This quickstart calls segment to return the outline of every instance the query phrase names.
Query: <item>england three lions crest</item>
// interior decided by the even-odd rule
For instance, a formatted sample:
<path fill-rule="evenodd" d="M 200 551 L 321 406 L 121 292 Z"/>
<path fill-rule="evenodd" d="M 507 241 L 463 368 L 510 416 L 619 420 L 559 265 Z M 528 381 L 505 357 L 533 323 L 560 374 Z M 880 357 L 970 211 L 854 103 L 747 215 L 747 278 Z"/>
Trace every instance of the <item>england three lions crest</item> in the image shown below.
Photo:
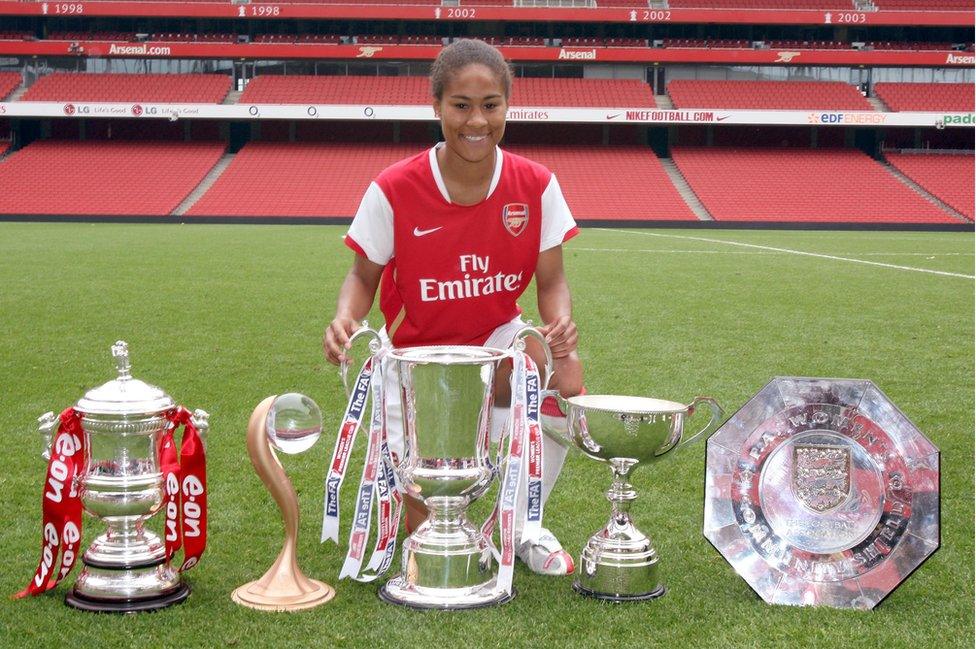
<path fill-rule="evenodd" d="M 795 495 L 803 505 L 816 512 L 821 513 L 831 510 L 845 501 L 849 496 L 851 485 L 850 473 L 851 469 L 851 460 L 850 449 L 846 447 L 817 445 L 812 446 L 795 445 L 794 450 L 793 475 L 792 486 Z"/>
<path fill-rule="evenodd" d="M 502 212 L 502 218 L 503 224 L 507 231 L 513 236 L 519 236 L 526 228 L 529 218 L 529 208 L 528 204 L 522 203 L 511 203 L 504 206 Z"/>

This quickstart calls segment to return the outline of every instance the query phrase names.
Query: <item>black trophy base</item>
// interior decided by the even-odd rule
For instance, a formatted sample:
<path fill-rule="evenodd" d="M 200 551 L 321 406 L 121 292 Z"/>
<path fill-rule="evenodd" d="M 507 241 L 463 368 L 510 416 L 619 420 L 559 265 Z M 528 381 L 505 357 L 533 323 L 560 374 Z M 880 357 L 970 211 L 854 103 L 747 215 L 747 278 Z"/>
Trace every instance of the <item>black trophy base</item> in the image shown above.
<path fill-rule="evenodd" d="M 181 583 L 175 591 L 164 595 L 148 598 L 114 600 L 90 597 L 79 593 L 73 586 L 64 599 L 67 605 L 83 611 L 105 613 L 127 613 L 150 612 L 159 610 L 169 606 L 181 603 L 187 599 L 190 593 L 189 585 Z"/>
<path fill-rule="evenodd" d="M 659 598 L 666 594 L 666 588 L 662 585 L 647 593 L 632 595 L 626 595 L 596 592 L 581 586 L 578 582 L 574 582 L 573 587 L 574 590 L 584 596 L 615 603 L 650 600 Z"/>

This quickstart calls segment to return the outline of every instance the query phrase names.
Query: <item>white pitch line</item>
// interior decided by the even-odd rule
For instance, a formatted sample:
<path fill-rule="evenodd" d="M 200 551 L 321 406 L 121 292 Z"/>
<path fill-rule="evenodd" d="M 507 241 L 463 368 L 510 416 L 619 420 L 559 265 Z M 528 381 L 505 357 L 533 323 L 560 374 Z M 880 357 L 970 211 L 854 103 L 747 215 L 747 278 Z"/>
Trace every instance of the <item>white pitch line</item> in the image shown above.
<path fill-rule="evenodd" d="M 653 253 L 676 254 L 712 254 L 735 255 L 763 255 L 768 256 L 776 254 L 784 254 L 761 251 L 745 251 L 693 249 L 681 250 L 683 249 L 652 249 L 630 248 L 603 248 L 579 247 L 574 245 L 571 250 L 576 251 L 609 252 L 630 252 Z"/>
<path fill-rule="evenodd" d="M 580 247 L 573 245 L 571 250 L 576 251 L 609 252 L 631 252 L 677 254 L 714 254 L 737 255 L 782 255 L 789 254 L 788 252 L 716 250 L 708 249 L 669 249 L 659 248 L 655 249 L 637 248 L 610 248 Z M 931 258 L 957 256 L 974 256 L 976 253 L 954 252 L 945 253 L 909 252 L 866 252 L 858 254 L 865 256 L 885 256 L 889 257 L 912 256 Z"/>
<path fill-rule="evenodd" d="M 943 276 L 956 277 L 973 280 L 976 276 L 922 268 L 877 262 L 854 258 L 783 248 L 703 237 L 697 237 L 681 235 L 673 235 L 631 230 L 623 230 L 630 233 L 656 237 L 696 241 L 729 245 L 796 255 L 854 263 L 873 266 L 907 271 L 925 273 Z M 621 232 L 622 230 L 603 228 L 595 228 L 607 232 Z"/>

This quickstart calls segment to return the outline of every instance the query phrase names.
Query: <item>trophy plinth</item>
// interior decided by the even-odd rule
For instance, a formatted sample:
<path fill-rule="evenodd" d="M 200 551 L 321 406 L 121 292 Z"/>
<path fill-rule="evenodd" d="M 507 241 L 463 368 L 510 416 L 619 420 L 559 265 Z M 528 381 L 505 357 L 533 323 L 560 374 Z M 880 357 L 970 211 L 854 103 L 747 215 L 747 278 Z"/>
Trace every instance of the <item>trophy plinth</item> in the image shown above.
<path fill-rule="evenodd" d="M 666 591 L 659 573 L 659 557 L 649 537 L 634 525 L 629 510 L 638 495 L 628 480 L 631 473 L 638 465 L 659 461 L 717 427 L 723 413 L 714 399 L 699 396 L 689 405 L 655 399 L 610 395 L 585 395 L 564 399 L 555 392 L 548 392 L 558 399 L 567 415 L 567 435 L 576 447 L 589 457 L 610 465 L 614 478 L 606 495 L 611 504 L 611 516 L 606 526 L 591 537 L 581 552 L 580 569 L 573 588 L 582 595 L 615 602 L 648 600 L 663 596 Z M 712 415 L 710 423 L 693 436 L 683 438 L 685 420 L 692 416 L 699 404 L 709 405 Z"/>
<path fill-rule="evenodd" d="M 491 407 L 493 400 L 494 376 L 497 362 L 510 356 L 506 351 L 481 347 L 434 346 L 394 350 L 390 355 L 399 372 L 404 412 L 406 454 L 395 470 L 408 491 L 423 500 L 429 511 L 427 520 L 404 542 L 401 573 L 383 585 L 379 595 L 386 602 L 422 609 L 467 609 L 503 603 L 513 598 L 497 581 L 497 566 L 486 537 L 466 519 L 467 506 L 487 491 L 495 475 L 489 456 Z"/>
<path fill-rule="evenodd" d="M 321 413 L 315 402 L 303 395 L 290 393 L 285 395 L 268 397 L 255 408 L 248 424 L 247 445 L 252 464 L 280 508 L 285 528 L 285 541 L 276 561 L 260 579 L 244 584 L 233 591 L 232 598 L 235 603 L 250 608 L 268 611 L 294 611 L 312 608 L 326 603 L 335 597 L 335 590 L 327 584 L 306 577 L 299 568 L 296 557 L 299 512 L 297 495 L 272 448 L 291 454 L 303 452 L 312 446 L 320 435 L 322 427 Z"/>
<path fill-rule="evenodd" d="M 612 506 L 611 516 L 606 526 L 590 538 L 581 553 L 581 569 L 574 583 L 574 589 L 581 594 L 599 599 L 619 601 L 654 599 L 665 594 L 665 589 L 659 578 L 658 555 L 649 537 L 635 526 L 630 516 L 630 507 L 638 494 L 626 480 L 636 464 L 616 459 L 610 462 L 615 477 L 606 495 Z"/>

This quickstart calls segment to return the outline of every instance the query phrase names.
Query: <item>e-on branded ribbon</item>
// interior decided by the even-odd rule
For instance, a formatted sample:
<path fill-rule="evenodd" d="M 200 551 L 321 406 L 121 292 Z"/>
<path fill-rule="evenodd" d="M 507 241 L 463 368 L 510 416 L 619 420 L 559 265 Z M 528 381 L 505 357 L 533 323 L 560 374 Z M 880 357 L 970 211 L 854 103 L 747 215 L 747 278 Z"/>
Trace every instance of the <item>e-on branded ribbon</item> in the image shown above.
<path fill-rule="evenodd" d="M 52 443 L 42 500 L 42 540 L 40 561 L 33 577 L 25 589 L 15 594 L 15 598 L 40 594 L 54 588 L 72 569 L 77 558 L 82 528 L 82 505 L 78 489 L 78 477 L 84 469 L 85 457 L 85 437 L 80 421 L 82 416 L 71 407 L 61 412 L 59 429 Z M 60 555 L 60 566 L 55 573 L 55 567 Z"/>
<path fill-rule="evenodd" d="M 160 461 L 164 479 L 166 561 L 170 560 L 183 547 L 184 559 L 179 571 L 185 571 L 195 566 L 206 549 L 207 531 L 207 489 L 206 462 L 203 442 L 188 410 L 180 405 L 165 414 L 170 423 L 160 442 Z M 175 429 L 182 424 L 184 428 L 178 458 L 174 437 Z"/>

